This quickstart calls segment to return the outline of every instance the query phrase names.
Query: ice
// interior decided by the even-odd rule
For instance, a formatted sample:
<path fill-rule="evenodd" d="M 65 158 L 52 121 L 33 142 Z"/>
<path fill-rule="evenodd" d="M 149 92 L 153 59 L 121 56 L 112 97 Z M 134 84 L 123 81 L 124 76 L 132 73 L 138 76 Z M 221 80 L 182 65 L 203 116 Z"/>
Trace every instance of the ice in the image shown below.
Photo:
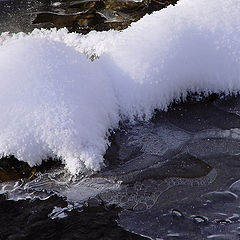
<path fill-rule="evenodd" d="M 235 0 L 180 0 L 176 6 L 171 6 L 161 11 L 146 16 L 122 32 L 112 31 L 99 33 L 94 31 L 84 36 L 80 34 L 70 33 L 65 29 L 35 30 L 29 34 L 20 33 L 16 34 L 2 33 L 0 37 L 0 109 L 1 113 L 0 124 L 0 151 L 2 156 L 13 154 L 19 159 L 26 161 L 31 165 L 40 164 L 42 159 L 56 156 L 62 160 L 73 175 L 85 169 L 99 170 L 103 164 L 103 156 L 109 143 L 107 138 L 110 130 L 118 127 L 118 122 L 126 118 L 132 121 L 137 118 L 145 121 L 151 117 L 154 109 L 165 109 L 175 99 L 186 95 L 188 91 L 203 91 L 207 94 L 213 92 L 237 92 L 240 88 L 240 2 Z"/>

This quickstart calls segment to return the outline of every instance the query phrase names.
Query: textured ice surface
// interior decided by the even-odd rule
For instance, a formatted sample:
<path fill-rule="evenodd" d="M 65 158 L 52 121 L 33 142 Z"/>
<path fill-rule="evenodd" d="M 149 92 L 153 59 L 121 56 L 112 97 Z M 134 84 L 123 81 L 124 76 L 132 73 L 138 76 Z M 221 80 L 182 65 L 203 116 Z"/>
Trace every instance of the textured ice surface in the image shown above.
<path fill-rule="evenodd" d="M 95 170 L 100 169 L 108 142 L 108 130 L 118 126 L 118 121 L 124 118 L 132 120 L 136 117 L 148 119 L 155 108 L 165 109 L 174 98 L 186 95 L 187 91 L 224 92 L 233 92 L 240 89 L 240 2 L 235 0 L 180 0 L 176 6 L 170 6 L 162 11 L 154 13 L 145 17 L 127 29 L 121 32 L 110 31 L 101 33 L 93 32 L 85 36 L 73 33 L 69 33 L 64 29 L 58 31 L 54 30 L 36 30 L 27 35 L 22 33 L 14 34 L 2 33 L 0 37 L 0 109 L 1 113 L 0 126 L 0 151 L 2 155 L 14 154 L 18 159 L 26 161 L 32 165 L 40 163 L 42 159 L 51 156 L 60 157 L 72 173 L 77 173 L 85 167 Z M 99 56 L 101 58 L 91 62 L 86 56 L 93 59 Z"/>
<path fill-rule="evenodd" d="M 112 153 L 104 158 L 109 161 L 109 166 L 101 171 L 96 173 L 88 172 L 74 177 L 65 168 L 53 169 L 43 174 L 38 174 L 35 179 L 0 184 L 0 193 L 4 193 L 7 199 L 17 200 L 26 199 L 47 199 L 56 194 L 65 197 L 70 202 L 66 208 L 57 206 L 49 212 L 48 216 L 53 219 L 67 217 L 72 209 L 80 210 L 86 202 L 92 206 L 114 204 L 121 207 L 122 211 L 119 216 L 118 223 L 127 230 L 156 239 L 165 239 L 177 235 L 182 239 L 205 239 L 209 236 L 222 234 L 223 239 L 239 239 L 239 206 L 240 202 L 239 171 L 240 164 L 239 157 L 239 144 L 238 129 L 231 129 L 231 121 L 222 128 L 218 128 L 219 118 L 227 120 L 228 110 L 220 111 L 218 115 L 213 115 L 215 102 L 194 102 L 177 104 L 174 111 L 181 115 L 186 112 L 192 117 L 193 106 L 198 107 L 203 123 L 199 123 L 204 130 L 190 132 L 173 125 L 171 120 L 175 119 L 175 115 L 168 112 L 162 112 L 149 123 L 141 122 L 131 127 L 122 125 L 120 130 L 115 133 L 112 146 L 108 149 L 107 154 Z M 191 128 L 197 124 L 188 118 L 185 123 Z M 214 124 L 208 129 L 209 117 Z M 238 122 L 240 118 L 236 115 Z"/>

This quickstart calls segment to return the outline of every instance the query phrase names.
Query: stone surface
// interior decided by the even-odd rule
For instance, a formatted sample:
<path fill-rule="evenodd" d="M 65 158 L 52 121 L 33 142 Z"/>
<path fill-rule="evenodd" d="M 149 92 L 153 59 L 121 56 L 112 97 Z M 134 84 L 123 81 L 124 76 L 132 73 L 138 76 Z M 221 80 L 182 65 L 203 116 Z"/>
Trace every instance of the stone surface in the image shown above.
<path fill-rule="evenodd" d="M 61 209 L 66 208 L 69 204 L 64 199 L 54 196 L 44 201 L 40 200 L 28 201 L 29 200 L 19 201 L 6 201 L 4 196 L 0 194 L 0 240 L 21 240 L 30 239 L 47 240 L 45 239 L 53 240 L 57 239 L 62 240 L 73 240 L 78 239 L 85 240 L 108 240 L 115 239 L 138 240 L 142 240 L 146 238 L 130 233 L 117 226 L 116 220 L 118 216 L 119 209 L 113 207 L 111 208 L 106 208 L 100 205 L 92 207 L 84 207 L 80 209 L 74 208 L 70 211 L 66 210 L 66 217 L 51 219 L 49 216 L 56 206 Z"/>
<path fill-rule="evenodd" d="M 75 31 L 79 32 L 86 33 L 92 30 L 96 30 L 100 31 L 112 29 L 119 30 L 123 29 L 127 27 L 133 22 L 138 20 L 146 14 L 152 13 L 154 11 L 159 10 L 171 4 L 175 4 L 177 0 L 165 1 L 167 0 L 141 1 L 133 1 L 119 0 L 115 1 L 111 0 L 97 0 L 93 1 L 63 1 L 59 7 L 54 9 L 53 7 L 47 12 L 39 12 L 33 22 L 33 24 L 38 24 L 49 23 L 56 27 L 67 27 L 71 31 Z"/>
<path fill-rule="evenodd" d="M 136 1 L 128 0 L 130 1 L 122 0 L 93 0 L 75 1 L 63 0 L 58 2 L 54 2 L 47 0 L 41 0 L 37 1 L 31 0 L 19 0 L 13 1 L 8 0 L 4 1 L 0 1 L 0 32 L 3 31 L 17 32 L 22 31 L 26 32 L 31 31 L 35 28 L 46 28 L 55 27 L 59 28 L 66 27 L 71 31 L 82 33 L 87 33 L 92 30 L 103 31 L 111 29 L 120 30 L 128 27 L 133 22 L 137 21 L 145 15 L 161 9 L 171 4 L 175 4 L 178 0 L 150 0 Z"/>
<path fill-rule="evenodd" d="M 48 159 L 48 161 L 44 161 L 41 165 L 33 167 L 30 167 L 27 163 L 22 161 L 18 161 L 14 156 L 8 156 L 10 157 L 6 157 L 0 158 L 0 182 L 15 181 L 21 179 L 26 179 L 31 180 L 35 178 L 35 173 L 39 173 L 37 172 L 43 173 L 46 171 L 55 167 L 59 167 L 61 164 L 58 160 Z"/>

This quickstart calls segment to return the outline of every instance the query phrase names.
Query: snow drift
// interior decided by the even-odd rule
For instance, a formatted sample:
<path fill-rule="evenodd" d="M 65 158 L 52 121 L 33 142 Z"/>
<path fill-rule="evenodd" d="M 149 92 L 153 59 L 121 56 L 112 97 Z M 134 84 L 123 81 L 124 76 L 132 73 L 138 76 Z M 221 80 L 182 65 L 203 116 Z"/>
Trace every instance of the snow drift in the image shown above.
<path fill-rule="evenodd" d="M 7 155 L 14 154 L 18 159 L 26 161 L 31 165 L 40 164 L 41 160 L 50 156 L 56 156 L 60 158 L 74 175 L 84 168 L 99 170 L 103 162 L 103 156 L 108 145 L 107 137 L 110 129 L 116 128 L 120 120 L 124 118 L 132 119 L 136 116 L 148 120 L 155 108 L 166 109 L 173 99 L 183 96 L 189 91 L 222 92 L 237 92 L 240 88 L 240 2 L 235 0 L 180 0 L 177 5 L 152 14 L 145 17 L 122 32 L 112 31 L 99 33 L 92 32 L 85 36 L 74 33 L 68 33 L 66 29 L 36 30 L 28 34 L 21 33 L 15 34 L 1 33 L 0 40 L 0 155 Z M 99 57 L 93 62 L 88 59 Z"/>

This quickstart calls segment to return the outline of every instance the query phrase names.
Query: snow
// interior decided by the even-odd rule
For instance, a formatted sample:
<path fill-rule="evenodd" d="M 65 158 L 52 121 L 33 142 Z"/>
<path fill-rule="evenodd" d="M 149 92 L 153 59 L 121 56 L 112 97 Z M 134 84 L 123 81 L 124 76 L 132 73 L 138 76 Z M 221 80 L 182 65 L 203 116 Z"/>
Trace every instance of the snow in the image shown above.
<path fill-rule="evenodd" d="M 0 34 L 0 152 L 2 156 L 13 154 L 19 159 L 27 162 L 31 165 L 40 164 L 43 158 L 58 156 L 65 163 L 70 172 L 74 174 L 78 173 L 86 168 L 99 171 L 103 164 L 103 156 L 109 143 L 107 138 L 110 130 L 118 127 L 119 121 L 126 118 L 132 120 L 136 117 L 147 120 L 150 118 L 154 109 L 166 109 L 173 99 L 186 95 L 188 91 L 194 91 L 236 93 L 240 88 L 240 2 L 235 0 L 180 0 L 176 6 L 170 6 L 166 9 L 146 16 L 123 31 L 92 32 L 85 36 L 80 34 L 70 33 L 65 29 L 35 30 L 29 34 L 20 33 L 16 34 L 4 33 Z M 97 60 L 92 61 L 88 58 Z"/>
<path fill-rule="evenodd" d="M 54 42 L 43 39 L 33 39 L 29 38 L 9 43 L 1 48 L 0 60 L 1 83 L 0 88 L 1 116 L 0 127 L 1 131 L 0 138 L 0 149 L 3 154 L 13 154 L 21 160 L 26 161 L 32 165 L 40 163 L 42 158 L 50 156 L 61 156 L 63 160 L 72 171 L 81 167 L 80 158 L 87 168 L 99 169 L 102 158 L 107 146 L 107 130 L 116 126 L 118 118 L 117 113 L 117 106 L 110 80 L 102 70 L 101 63 L 97 62 L 89 63 L 86 57 L 61 43 Z"/>

